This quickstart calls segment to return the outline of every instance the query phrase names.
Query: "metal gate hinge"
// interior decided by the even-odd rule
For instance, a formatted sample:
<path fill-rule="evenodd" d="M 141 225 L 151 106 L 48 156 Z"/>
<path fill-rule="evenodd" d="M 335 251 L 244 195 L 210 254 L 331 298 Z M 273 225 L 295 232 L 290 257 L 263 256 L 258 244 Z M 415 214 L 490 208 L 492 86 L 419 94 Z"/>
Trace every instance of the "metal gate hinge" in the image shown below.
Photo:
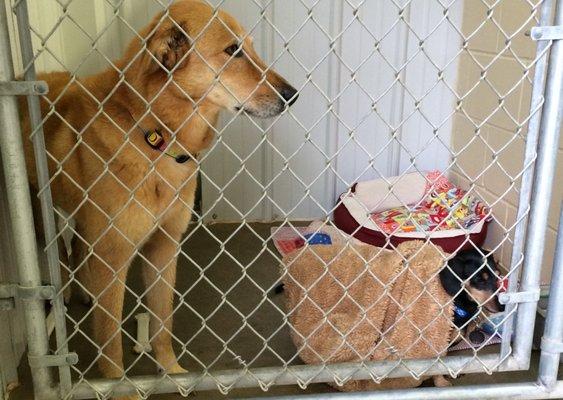
<path fill-rule="evenodd" d="M 525 303 L 536 302 L 540 299 L 540 289 L 537 290 L 524 292 L 506 293 L 499 293 L 499 302 L 504 305 L 511 304 Z"/>
<path fill-rule="evenodd" d="M 65 366 L 70 365 L 74 365 L 78 363 L 78 355 L 73 352 L 66 354 L 55 355 L 35 356 L 28 356 L 28 360 L 30 368 L 34 369 L 38 368 L 55 367 Z"/>
<path fill-rule="evenodd" d="M 536 41 L 543 40 L 559 40 L 563 39 L 563 26 L 559 25 L 555 26 L 547 26 L 533 27 L 530 34 L 531 38 Z"/>
<path fill-rule="evenodd" d="M 44 95 L 48 93 L 49 89 L 48 84 L 44 81 L 12 81 L 8 82 L 0 82 L 0 96 L 11 96 L 34 95 Z"/>
<path fill-rule="evenodd" d="M 0 310 L 8 310 L 14 308 L 15 302 L 15 298 L 26 300 L 51 300 L 55 298 L 57 293 L 54 287 L 52 286 L 25 287 L 14 284 L 0 284 Z"/>
<path fill-rule="evenodd" d="M 541 350 L 550 353 L 555 354 L 559 353 L 559 354 L 563 353 L 563 343 L 559 341 L 555 341 L 547 338 L 546 337 L 542 337 L 541 342 Z"/>

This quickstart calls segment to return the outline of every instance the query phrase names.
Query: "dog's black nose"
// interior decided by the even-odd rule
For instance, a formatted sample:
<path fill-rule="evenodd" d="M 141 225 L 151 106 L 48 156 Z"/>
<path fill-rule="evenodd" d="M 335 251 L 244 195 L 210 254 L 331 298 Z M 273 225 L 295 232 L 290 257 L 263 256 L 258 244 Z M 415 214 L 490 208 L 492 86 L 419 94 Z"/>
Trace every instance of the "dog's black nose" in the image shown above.
<path fill-rule="evenodd" d="M 279 90 L 280 94 L 287 103 L 289 107 L 290 106 L 294 104 L 299 96 L 298 91 L 294 88 L 290 86 L 285 86 Z"/>

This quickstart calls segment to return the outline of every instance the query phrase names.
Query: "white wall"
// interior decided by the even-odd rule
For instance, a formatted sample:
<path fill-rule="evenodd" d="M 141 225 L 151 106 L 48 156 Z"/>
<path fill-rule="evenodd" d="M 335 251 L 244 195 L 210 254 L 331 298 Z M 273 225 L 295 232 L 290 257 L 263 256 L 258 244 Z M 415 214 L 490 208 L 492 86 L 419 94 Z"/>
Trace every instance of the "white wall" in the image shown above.
<path fill-rule="evenodd" d="M 273 121 L 252 121 L 244 116 L 233 120 L 229 114 L 222 117 L 221 126 L 227 126 L 203 163 L 203 203 L 206 220 L 224 221 L 289 219 L 310 219 L 327 215 L 339 194 L 355 181 L 382 176 L 389 176 L 411 169 L 443 168 L 448 164 L 451 126 L 448 116 L 454 111 L 455 97 L 449 87 L 456 88 L 457 63 L 453 59 L 460 47 L 460 39 L 449 25 L 448 19 L 460 26 L 462 2 L 453 6 L 446 17 L 438 0 L 413 0 L 405 9 L 399 22 L 399 9 L 408 1 L 312 0 L 213 0 L 240 20 L 252 33 L 259 53 L 296 87 L 302 90 L 298 102 L 269 128 Z M 32 0 L 30 6 L 31 21 L 36 32 L 45 37 L 56 26 L 38 60 L 38 70 L 68 69 L 81 75 L 92 73 L 110 65 L 109 60 L 118 57 L 128 40 L 162 7 L 158 0 L 125 0 L 119 9 L 120 18 L 112 18 L 117 0 L 74 0 L 65 14 L 56 0 Z M 267 5 L 264 19 L 260 20 L 260 4 Z M 437 83 L 439 70 L 444 70 L 445 82 Z M 416 163 L 412 166 L 411 157 L 416 155 Z"/>
<path fill-rule="evenodd" d="M 278 28 L 276 32 L 268 22 L 262 22 L 253 34 L 267 62 L 275 61 L 274 67 L 302 91 L 298 102 L 263 135 L 259 130 L 244 122 L 229 128 L 203 168 L 209 179 L 204 179 L 204 205 L 209 217 L 214 216 L 219 220 L 239 220 L 243 217 L 259 220 L 284 219 L 309 219 L 323 216 L 332 209 L 339 194 L 357 180 L 393 175 L 415 167 L 421 169 L 446 168 L 450 155 L 446 147 L 450 143 L 451 121 L 448 117 L 454 112 L 455 96 L 444 82 L 436 83 L 440 69 L 449 86 L 455 88 L 457 63 L 454 59 L 460 47 L 460 38 L 446 21 L 436 28 L 444 19 L 443 10 L 435 0 L 415 0 L 404 14 L 411 30 L 404 23 L 396 24 L 399 9 L 389 0 L 360 2 L 322 0 L 318 2 L 303 2 L 314 6 L 311 13 L 300 1 L 276 1 L 267 10 L 267 18 Z M 258 11 L 254 3 L 246 2 L 247 7 L 240 7 L 240 2 L 233 0 L 224 3 L 226 9 L 242 20 L 250 20 L 245 26 L 253 26 Z M 229 146 L 242 158 L 254 151 L 259 143 L 261 148 L 253 154 L 245 168 L 240 168 L 240 161 L 224 147 Z M 461 19 L 460 6 L 451 7 L 449 18 L 457 24 Z M 210 180 L 221 186 L 230 181 L 222 199 Z M 418 111 L 414 111 L 415 102 L 425 96 Z M 417 155 L 415 166 L 410 161 L 411 155 Z M 424 52 L 420 51 L 419 42 L 424 39 Z M 403 145 L 392 139 L 393 131 Z M 354 13 L 354 7 L 362 3 L 358 13 Z M 283 45 L 286 40 L 289 44 L 285 52 Z M 379 47 L 374 46 L 377 40 L 381 40 Z"/>

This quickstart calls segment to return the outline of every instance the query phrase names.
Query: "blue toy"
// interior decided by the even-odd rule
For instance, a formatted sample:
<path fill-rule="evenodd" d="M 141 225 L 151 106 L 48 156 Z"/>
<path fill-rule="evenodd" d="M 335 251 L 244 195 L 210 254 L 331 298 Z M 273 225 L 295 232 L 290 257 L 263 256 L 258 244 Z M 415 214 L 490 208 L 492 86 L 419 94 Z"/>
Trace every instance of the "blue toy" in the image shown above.
<path fill-rule="evenodd" d="M 322 233 L 314 233 L 310 234 L 303 235 L 306 240 L 308 244 L 313 245 L 331 245 L 332 243 L 331 238 L 329 235 Z"/>

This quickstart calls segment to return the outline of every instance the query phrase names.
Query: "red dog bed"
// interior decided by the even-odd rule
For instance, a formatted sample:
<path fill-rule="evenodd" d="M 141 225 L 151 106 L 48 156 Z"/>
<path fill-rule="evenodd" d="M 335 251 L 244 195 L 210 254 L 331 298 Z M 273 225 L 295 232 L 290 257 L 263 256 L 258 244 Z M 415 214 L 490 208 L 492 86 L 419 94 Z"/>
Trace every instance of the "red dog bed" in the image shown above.
<path fill-rule="evenodd" d="M 437 170 L 424 175 L 417 173 L 355 184 L 349 191 L 340 196 L 339 203 L 333 214 L 335 226 L 363 242 L 379 247 L 395 247 L 403 241 L 427 239 L 448 253 L 454 253 L 460 250 L 482 245 L 486 237 L 488 225 L 491 218 L 489 209 L 478 198 L 455 186 Z"/>

